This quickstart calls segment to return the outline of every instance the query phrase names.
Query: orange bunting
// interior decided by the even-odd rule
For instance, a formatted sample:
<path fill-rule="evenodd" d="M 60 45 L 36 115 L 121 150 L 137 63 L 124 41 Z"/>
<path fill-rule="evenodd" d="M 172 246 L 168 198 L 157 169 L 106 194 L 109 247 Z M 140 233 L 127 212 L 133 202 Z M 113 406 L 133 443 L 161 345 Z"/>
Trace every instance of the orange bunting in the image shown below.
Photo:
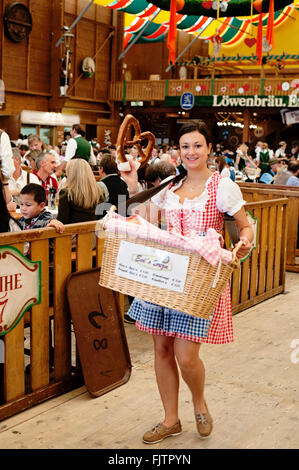
<path fill-rule="evenodd" d="M 176 26 L 177 22 L 176 15 L 177 6 L 176 4 L 176 0 L 171 0 L 170 11 L 170 15 L 169 30 L 168 35 L 167 46 L 169 50 L 169 58 L 168 62 L 170 66 L 171 62 L 174 66 L 176 57 L 175 56 L 175 50 L 176 30 Z"/>
<path fill-rule="evenodd" d="M 271 44 L 274 49 L 274 0 L 270 0 L 269 9 L 268 19 L 267 26 L 267 32 L 266 37 L 268 44 L 269 47 Z"/>
<path fill-rule="evenodd" d="M 256 11 L 258 11 L 260 14 L 262 11 L 262 4 L 263 0 L 255 0 L 253 3 L 253 5 Z"/>
<path fill-rule="evenodd" d="M 263 34 L 262 30 L 263 26 L 263 21 L 262 14 L 259 15 L 259 20 L 257 34 L 256 51 L 256 55 L 258 58 L 258 65 L 261 65 L 262 61 L 262 52 Z"/>

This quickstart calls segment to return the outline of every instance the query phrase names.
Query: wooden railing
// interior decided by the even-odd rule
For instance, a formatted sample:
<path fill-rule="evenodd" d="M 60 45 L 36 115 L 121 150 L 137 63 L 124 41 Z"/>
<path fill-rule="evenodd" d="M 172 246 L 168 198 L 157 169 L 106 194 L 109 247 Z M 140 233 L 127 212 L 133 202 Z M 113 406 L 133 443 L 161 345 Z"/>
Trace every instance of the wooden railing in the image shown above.
<path fill-rule="evenodd" d="M 95 222 L 67 225 L 63 234 L 57 234 L 54 229 L 37 229 L 24 232 L 1 234 L 0 244 L 14 246 L 23 252 L 25 242 L 30 244 L 31 260 L 40 260 L 42 264 L 42 303 L 32 307 L 30 314 L 26 314 L 13 330 L 4 336 L 5 352 L 5 361 L 0 382 L 1 386 L 0 401 L 0 420 L 56 395 L 66 392 L 83 384 L 81 372 L 72 359 L 77 356 L 71 341 L 71 320 L 66 303 L 65 288 L 66 277 L 74 270 L 79 271 L 86 270 L 101 264 L 103 239 L 97 237 L 95 248 L 92 242 L 94 236 Z M 53 307 L 49 308 L 49 240 L 54 239 L 53 278 L 54 287 L 53 294 Z M 49 316 L 53 316 L 54 330 L 54 370 L 50 377 L 49 366 Z M 30 372 L 25 374 L 24 336 L 30 328 Z M 77 236 L 77 244 L 76 251 L 72 252 L 72 237 Z"/>
<path fill-rule="evenodd" d="M 45 229 L 3 234 L 0 237 L 0 245 L 11 245 L 23 252 L 24 244 L 29 242 L 32 260 L 42 261 L 42 301 L 40 305 L 33 306 L 13 330 L 4 336 L 5 350 L 5 359 L 4 368 L 0 369 L 0 421 L 41 402 L 82 385 L 83 381 L 79 366 L 76 359 L 76 347 L 71 330 L 71 320 L 66 302 L 65 287 L 66 280 L 70 272 L 87 270 L 101 264 L 103 245 L 103 237 L 94 239 L 95 221 L 86 223 L 67 225 L 63 234 L 57 234 L 54 229 Z M 249 203 L 245 206 L 259 221 L 258 246 L 249 259 L 242 263 L 241 269 L 235 272 L 232 279 L 232 298 L 233 314 L 284 291 L 285 285 L 286 213 L 288 198 Z M 49 241 L 54 239 L 53 276 L 53 307 L 49 307 Z M 54 333 L 54 370 L 50 374 L 49 367 L 49 320 L 51 316 Z M 30 337 L 30 372 L 25 372 L 26 361 L 24 345 L 24 337 Z M 73 235 L 77 238 L 76 252 L 72 251 Z M 120 303 L 123 311 L 124 297 L 120 295 Z M 228 244 L 228 237 L 226 233 L 226 241 Z"/>
<path fill-rule="evenodd" d="M 288 198 L 288 206 L 286 223 L 288 236 L 286 252 L 286 270 L 288 271 L 299 272 L 299 252 L 297 248 L 299 236 L 299 189 L 286 186 L 281 186 L 252 183 L 238 183 L 244 196 L 244 198 L 247 202 L 256 201 L 262 201 L 270 199 L 284 198 Z"/>
<path fill-rule="evenodd" d="M 244 78 L 199 79 L 181 80 L 177 79 L 161 80 L 135 80 L 124 82 L 110 82 L 109 100 L 114 101 L 164 101 L 166 96 L 181 96 L 183 92 L 190 92 L 197 96 L 227 95 L 234 96 L 251 96 L 255 95 L 262 96 L 267 96 L 271 95 L 278 96 L 287 96 L 291 94 L 296 94 L 297 89 L 292 87 L 293 77 L 289 79 L 285 78 Z M 282 84 L 286 82 L 290 84 L 288 90 L 283 89 Z"/>
<path fill-rule="evenodd" d="M 285 198 L 258 202 L 247 203 L 245 207 L 257 219 L 258 227 L 257 248 L 253 250 L 251 256 L 241 264 L 241 269 L 234 272 L 231 285 L 233 314 L 237 313 L 284 291 L 285 290 L 286 250 L 287 235 L 286 226 L 287 210 L 288 200 Z M 224 239 L 228 240 L 227 232 Z"/>

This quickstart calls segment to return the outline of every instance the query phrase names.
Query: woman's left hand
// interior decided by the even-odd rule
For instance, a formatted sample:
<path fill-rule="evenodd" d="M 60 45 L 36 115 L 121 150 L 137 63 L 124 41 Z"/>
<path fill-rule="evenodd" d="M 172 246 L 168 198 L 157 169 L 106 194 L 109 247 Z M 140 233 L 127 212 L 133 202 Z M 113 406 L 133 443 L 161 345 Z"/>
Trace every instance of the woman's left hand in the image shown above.
<path fill-rule="evenodd" d="M 248 239 L 246 236 L 241 236 L 240 239 L 243 243 L 242 245 L 237 252 L 236 256 L 241 259 L 247 256 L 250 252 L 252 248 L 252 244 Z"/>

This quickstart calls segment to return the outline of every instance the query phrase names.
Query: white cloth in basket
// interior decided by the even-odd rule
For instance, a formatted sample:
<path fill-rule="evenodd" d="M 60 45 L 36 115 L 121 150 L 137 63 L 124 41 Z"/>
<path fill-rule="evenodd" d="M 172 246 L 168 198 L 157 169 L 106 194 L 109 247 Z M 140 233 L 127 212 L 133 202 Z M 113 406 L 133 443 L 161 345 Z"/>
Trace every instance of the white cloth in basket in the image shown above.
<path fill-rule="evenodd" d="M 159 228 L 150 223 L 138 215 L 134 215 L 128 219 L 114 212 L 105 224 L 105 230 L 110 233 L 114 233 L 121 236 L 145 240 L 145 245 L 147 240 L 156 242 L 165 245 L 166 250 L 168 245 L 169 246 L 195 253 L 203 257 L 209 263 L 214 266 L 220 261 L 225 264 L 232 262 L 232 255 L 231 251 L 222 248 L 223 240 L 221 235 L 214 229 L 208 229 L 205 236 L 199 236 L 194 232 L 193 236 L 189 237 L 159 229 Z"/>

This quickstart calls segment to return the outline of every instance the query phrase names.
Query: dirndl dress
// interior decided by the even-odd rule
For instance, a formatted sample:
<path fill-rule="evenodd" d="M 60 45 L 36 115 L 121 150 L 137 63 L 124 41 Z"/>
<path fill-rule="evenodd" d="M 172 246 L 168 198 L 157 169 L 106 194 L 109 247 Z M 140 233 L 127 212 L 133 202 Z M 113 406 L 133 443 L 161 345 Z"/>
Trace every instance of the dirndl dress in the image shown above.
<path fill-rule="evenodd" d="M 228 212 L 231 216 L 238 211 L 245 203 L 238 185 L 229 178 L 223 178 L 215 171 L 207 181 L 204 192 L 198 197 L 191 200 L 185 199 L 182 205 L 175 191 L 181 185 L 182 181 L 176 186 L 168 187 L 152 198 L 153 202 L 165 210 L 165 214 L 168 230 L 174 233 L 179 233 L 185 236 L 204 236 L 208 228 L 212 228 L 221 234 L 223 227 L 223 212 Z M 208 319 L 192 316 L 185 313 L 148 302 L 138 298 L 134 299 L 128 313 L 130 317 L 136 320 L 135 324 L 138 329 L 155 335 L 164 335 L 188 340 L 199 343 L 224 344 L 233 342 L 233 333 L 231 299 L 230 287 L 228 283 L 214 310 Z"/>

